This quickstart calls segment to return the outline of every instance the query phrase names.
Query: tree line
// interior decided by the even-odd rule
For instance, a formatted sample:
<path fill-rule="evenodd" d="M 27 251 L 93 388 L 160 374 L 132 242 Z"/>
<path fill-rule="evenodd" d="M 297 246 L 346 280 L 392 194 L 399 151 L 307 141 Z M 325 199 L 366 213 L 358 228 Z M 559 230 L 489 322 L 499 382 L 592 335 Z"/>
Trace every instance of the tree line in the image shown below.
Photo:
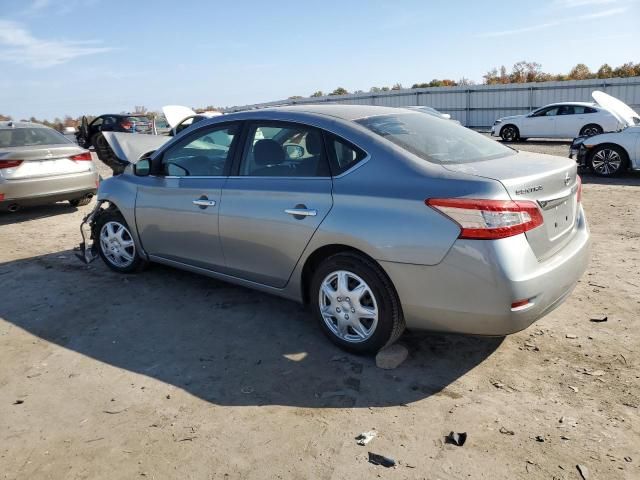
<path fill-rule="evenodd" d="M 493 68 L 484 74 L 482 84 L 488 85 L 573 80 L 621 78 L 640 76 L 640 63 L 629 62 L 615 68 L 606 63 L 595 71 L 591 71 L 588 66 L 582 63 L 577 64 L 566 74 L 555 74 L 544 72 L 541 64 L 535 62 L 521 61 L 514 64 L 510 71 L 503 65 L 498 68 Z M 475 86 L 474 81 L 464 77 L 456 81 L 451 79 L 434 79 L 429 82 L 412 84 L 411 89 L 432 87 Z M 57 117 L 52 121 L 38 119 L 31 117 L 29 121 L 43 124 L 61 131 L 66 127 L 78 127 L 82 117 L 74 118 L 67 116 L 61 119 Z M 362 90 L 357 90 L 350 92 L 343 87 L 339 87 L 328 93 L 319 90 L 313 93 L 309 97 L 338 96 L 353 93 L 366 93 Z M 402 90 L 406 88 L 400 83 L 389 86 L 374 86 L 369 89 L 369 93 L 375 93 Z M 162 115 L 158 112 L 149 112 L 145 106 L 135 106 L 134 111 L 135 115 L 157 116 Z M 193 108 L 197 112 L 221 110 L 217 107 L 210 105 L 202 108 Z M 10 116 L 0 114 L 0 121 L 12 120 Z M 304 97 L 295 95 L 288 99 L 300 99 Z M 88 116 L 89 121 L 94 118 Z"/>
<path fill-rule="evenodd" d="M 555 81 L 595 79 L 622 78 L 640 76 L 640 63 L 629 62 L 614 68 L 605 63 L 597 71 L 592 72 L 587 65 L 580 63 L 576 65 L 566 74 L 555 74 L 544 72 L 541 64 L 536 62 L 520 61 L 513 65 L 510 71 L 503 65 L 498 68 L 493 68 L 483 75 L 482 83 L 487 85 Z M 434 79 L 429 82 L 415 83 L 410 87 L 412 89 L 434 87 L 471 86 L 476 84 L 473 80 L 464 77 L 457 81 L 450 79 Z M 351 93 L 366 93 L 361 90 L 350 92 L 341 86 L 334 90 L 326 93 L 321 90 L 312 93 L 310 97 L 345 95 Z M 399 82 L 390 87 L 386 86 L 379 87 L 375 86 L 369 89 L 370 93 L 385 92 L 406 89 Z M 289 99 L 304 98 L 299 96 L 294 96 Z"/>

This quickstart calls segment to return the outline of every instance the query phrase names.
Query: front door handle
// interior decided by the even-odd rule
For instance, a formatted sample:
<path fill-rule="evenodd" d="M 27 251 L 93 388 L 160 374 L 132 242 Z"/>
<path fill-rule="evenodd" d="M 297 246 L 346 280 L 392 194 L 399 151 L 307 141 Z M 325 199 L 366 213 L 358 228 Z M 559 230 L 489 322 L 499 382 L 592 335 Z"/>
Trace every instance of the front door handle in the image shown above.
<path fill-rule="evenodd" d="M 301 208 L 293 208 L 291 209 L 286 209 L 284 210 L 286 214 L 292 215 L 295 217 L 317 216 L 317 210 L 313 209 Z"/>
<path fill-rule="evenodd" d="M 206 198 L 201 198 L 192 201 L 193 204 L 198 206 L 201 208 L 206 208 L 210 206 L 215 206 L 216 204 L 215 200 L 210 200 Z"/>

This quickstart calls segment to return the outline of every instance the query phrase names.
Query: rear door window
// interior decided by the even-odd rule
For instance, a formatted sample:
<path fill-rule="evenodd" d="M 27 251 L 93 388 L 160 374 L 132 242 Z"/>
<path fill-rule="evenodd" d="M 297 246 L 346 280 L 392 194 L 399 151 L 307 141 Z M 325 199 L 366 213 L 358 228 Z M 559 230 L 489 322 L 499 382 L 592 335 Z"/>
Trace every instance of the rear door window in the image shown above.
<path fill-rule="evenodd" d="M 322 134 L 320 130 L 305 125 L 271 122 L 257 123 L 250 125 L 239 172 L 240 176 L 297 177 L 330 177 L 330 171 L 326 157 Z"/>

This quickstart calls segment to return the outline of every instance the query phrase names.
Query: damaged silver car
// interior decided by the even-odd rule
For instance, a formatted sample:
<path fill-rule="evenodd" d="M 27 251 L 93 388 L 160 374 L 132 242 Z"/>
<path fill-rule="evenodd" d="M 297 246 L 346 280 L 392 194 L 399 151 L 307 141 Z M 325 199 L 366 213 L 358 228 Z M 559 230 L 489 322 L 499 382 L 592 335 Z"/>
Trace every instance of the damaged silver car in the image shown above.
<path fill-rule="evenodd" d="M 504 335 L 522 330 L 560 305 L 570 293 L 588 265 L 589 233 L 581 201 L 581 185 L 575 162 L 565 158 L 516 151 L 447 120 L 406 109 L 341 105 L 307 105 L 240 112 L 198 122 L 165 143 L 134 145 L 142 136 L 105 135 L 116 153 L 130 162 L 123 174 L 101 183 L 97 206 L 83 226 L 92 243 L 83 251 L 87 260 L 99 255 L 109 268 L 120 273 L 138 272 L 149 262 L 156 262 L 209 276 L 309 304 L 322 330 L 338 345 L 353 352 L 374 352 L 396 340 L 406 327 L 481 335 Z"/>

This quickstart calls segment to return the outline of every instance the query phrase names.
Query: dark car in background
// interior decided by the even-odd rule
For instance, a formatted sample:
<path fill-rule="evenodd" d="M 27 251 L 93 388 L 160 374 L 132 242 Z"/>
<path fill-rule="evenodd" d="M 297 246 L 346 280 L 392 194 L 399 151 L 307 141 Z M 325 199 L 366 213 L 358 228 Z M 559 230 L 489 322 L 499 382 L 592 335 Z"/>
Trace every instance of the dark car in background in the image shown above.
<path fill-rule="evenodd" d="M 121 114 L 104 114 L 95 118 L 89 123 L 86 117 L 82 118 L 81 125 L 76 134 L 76 137 L 79 145 L 85 148 L 93 147 L 98 148 L 102 139 L 100 134 L 104 131 L 131 133 L 141 133 L 148 134 L 152 133 L 152 123 L 149 118 L 143 115 Z"/>

